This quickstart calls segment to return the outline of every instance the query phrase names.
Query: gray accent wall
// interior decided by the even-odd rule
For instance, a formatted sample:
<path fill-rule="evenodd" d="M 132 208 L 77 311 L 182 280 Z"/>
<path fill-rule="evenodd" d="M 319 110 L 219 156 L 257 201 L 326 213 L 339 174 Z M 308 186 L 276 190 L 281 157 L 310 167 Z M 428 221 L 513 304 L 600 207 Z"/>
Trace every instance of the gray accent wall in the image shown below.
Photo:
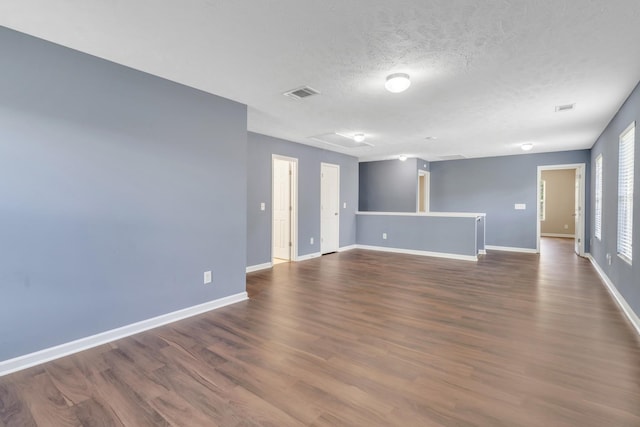
<path fill-rule="evenodd" d="M 357 158 L 256 133 L 248 132 L 248 178 L 247 201 L 247 267 L 271 262 L 272 200 L 272 158 L 274 154 L 298 159 L 298 256 L 320 253 L 320 185 L 321 162 L 340 165 L 340 248 L 356 244 L 356 213 L 358 200 L 358 167 Z M 265 211 L 260 210 L 260 203 L 265 203 Z M 314 244 L 309 242 L 313 236 Z"/>
<path fill-rule="evenodd" d="M 479 212 L 486 213 L 486 245 L 532 249 L 536 248 L 537 219 L 536 214 L 537 192 L 537 166 L 582 163 L 586 163 L 586 183 L 590 180 L 590 150 L 572 151 L 444 161 L 430 163 L 431 183 L 431 212 Z M 589 235 L 588 227 L 585 227 L 585 251 L 588 251 Z M 526 210 L 514 210 L 515 203 L 526 203 Z M 589 206 L 590 190 L 587 185 L 585 206 Z M 587 223 L 589 225 L 589 214 L 585 211 Z"/>
<path fill-rule="evenodd" d="M 640 85 L 636 87 L 596 142 L 591 151 L 591 161 L 594 166 L 597 155 L 603 154 L 603 184 L 602 239 L 592 238 L 591 252 L 594 259 L 637 315 L 640 316 L 640 250 L 640 196 L 640 131 Z M 617 256 L 617 193 L 619 136 L 634 120 L 636 124 L 634 175 L 633 237 L 633 263 L 630 265 Z M 595 211 L 595 205 L 592 201 L 591 208 L 592 218 Z M 606 258 L 607 253 L 611 255 L 611 265 L 609 265 Z M 595 189 L 595 180 L 591 181 L 591 188 Z M 595 224 L 591 223 L 592 232 Z"/>
<path fill-rule="evenodd" d="M 245 291 L 247 139 L 246 128 L 246 106 L 0 27 L 0 198 L 0 361 Z M 213 285 L 203 285 L 203 271 L 213 270 Z"/>
<path fill-rule="evenodd" d="M 417 208 L 418 169 L 429 170 L 422 167 L 426 162 L 412 157 L 403 162 L 398 159 L 367 162 L 360 162 L 359 167 L 359 211 L 392 212 L 416 212 Z"/>

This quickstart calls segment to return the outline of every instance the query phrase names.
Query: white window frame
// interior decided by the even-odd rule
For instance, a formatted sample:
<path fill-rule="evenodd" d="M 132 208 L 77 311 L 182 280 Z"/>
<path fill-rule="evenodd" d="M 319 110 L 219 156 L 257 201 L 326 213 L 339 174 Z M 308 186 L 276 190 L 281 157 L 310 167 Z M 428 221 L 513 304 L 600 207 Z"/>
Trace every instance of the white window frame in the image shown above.
<path fill-rule="evenodd" d="M 594 197 L 595 201 L 594 218 L 594 235 L 598 240 L 602 240 L 602 200 L 603 196 L 602 192 L 603 184 L 603 156 L 601 152 L 596 158 L 595 163 L 595 186 Z"/>
<path fill-rule="evenodd" d="M 618 213 L 617 236 L 617 253 L 620 258 L 631 265 L 633 251 L 632 247 L 633 231 L 633 192 L 634 170 L 635 142 L 635 120 L 620 134 L 619 145 L 618 178 Z"/>

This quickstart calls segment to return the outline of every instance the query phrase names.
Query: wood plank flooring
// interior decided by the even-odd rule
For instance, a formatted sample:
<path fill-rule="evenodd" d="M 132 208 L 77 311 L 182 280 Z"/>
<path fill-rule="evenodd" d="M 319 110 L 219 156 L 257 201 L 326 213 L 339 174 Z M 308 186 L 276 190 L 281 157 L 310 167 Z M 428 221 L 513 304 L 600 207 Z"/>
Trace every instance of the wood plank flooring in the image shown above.
<path fill-rule="evenodd" d="M 247 275 L 250 300 L 0 378 L 0 427 L 19 426 L 406 426 L 594 426 L 640 426 L 640 339 L 618 309 L 587 260 L 572 255 L 570 240 L 544 239 L 541 255 L 490 252 L 477 263 L 358 250 L 330 255 L 304 262 L 277 265 L 273 269 Z"/>

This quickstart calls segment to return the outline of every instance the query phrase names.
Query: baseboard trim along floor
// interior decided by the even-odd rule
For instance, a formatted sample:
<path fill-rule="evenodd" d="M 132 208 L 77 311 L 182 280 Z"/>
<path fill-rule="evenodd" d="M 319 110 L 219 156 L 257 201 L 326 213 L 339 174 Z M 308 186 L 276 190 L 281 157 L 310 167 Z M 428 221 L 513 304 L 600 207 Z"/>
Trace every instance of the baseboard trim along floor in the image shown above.
<path fill-rule="evenodd" d="M 223 307 L 228 305 L 247 300 L 248 296 L 246 292 L 235 294 L 208 302 L 169 313 L 83 338 L 28 354 L 0 362 L 0 376 L 5 375 L 85 350 L 170 323 Z"/>
<path fill-rule="evenodd" d="M 595 260 L 591 254 L 586 254 L 586 256 L 590 261 L 599 275 L 608 290 L 631 323 L 634 327 L 637 333 L 640 335 L 640 319 L 631 308 L 625 299 L 619 292 L 613 283 Z"/>

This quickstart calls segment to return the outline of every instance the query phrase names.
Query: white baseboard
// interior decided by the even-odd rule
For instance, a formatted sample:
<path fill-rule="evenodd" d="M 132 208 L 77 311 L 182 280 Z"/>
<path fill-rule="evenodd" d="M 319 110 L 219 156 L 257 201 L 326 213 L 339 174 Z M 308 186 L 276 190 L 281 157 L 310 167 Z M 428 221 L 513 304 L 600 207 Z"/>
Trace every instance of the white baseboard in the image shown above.
<path fill-rule="evenodd" d="M 486 250 L 480 250 L 477 252 L 481 255 L 485 255 L 487 254 Z"/>
<path fill-rule="evenodd" d="M 459 260 L 472 261 L 477 261 L 477 256 L 454 254 L 438 252 L 423 251 L 419 250 L 415 250 L 396 248 L 362 245 L 355 245 L 359 249 L 388 252 L 415 255 L 443 258 Z"/>
<path fill-rule="evenodd" d="M 338 250 L 338 252 L 343 252 L 355 249 L 357 248 L 357 245 L 353 244 L 353 245 L 346 246 L 344 247 L 340 247 Z"/>
<path fill-rule="evenodd" d="M 632 309 L 610 279 L 595 260 L 591 254 L 585 254 L 592 264 L 610 293 L 613 297 L 624 313 L 636 330 L 640 336 L 640 319 L 636 313 Z"/>
<path fill-rule="evenodd" d="M 575 236 L 574 234 L 570 234 L 552 233 L 541 233 L 540 236 L 543 237 L 550 237 L 569 238 L 575 238 Z"/>
<path fill-rule="evenodd" d="M 315 253 L 314 253 L 298 256 L 296 260 L 296 261 L 301 262 L 299 261 L 304 261 L 316 258 L 321 257 L 321 253 L 319 252 Z"/>
<path fill-rule="evenodd" d="M 526 253 L 537 253 L 536 249 L 527 248 L 509 247 L 505 246 L 501 246 L 485 245 L 486 250 L 505 251 L 513 252 Z"/>
<path fill-rule="evenodd" d="M 50 361 L 101 345 L 154 328 L 203 313 L 249 299 L 246 291 L 236 294 L 155 317 L 107 331 L 28 354 L 0 362 L 0 376 L 5 375 Z"/>
<path fill-rule="evenodd" d="M 273 263 L 272 262 L 269 262 L 261 264 L 246 267 L 246 273 L 249 273 L 261 270 L 268 269 L 273 267 Z"/>

